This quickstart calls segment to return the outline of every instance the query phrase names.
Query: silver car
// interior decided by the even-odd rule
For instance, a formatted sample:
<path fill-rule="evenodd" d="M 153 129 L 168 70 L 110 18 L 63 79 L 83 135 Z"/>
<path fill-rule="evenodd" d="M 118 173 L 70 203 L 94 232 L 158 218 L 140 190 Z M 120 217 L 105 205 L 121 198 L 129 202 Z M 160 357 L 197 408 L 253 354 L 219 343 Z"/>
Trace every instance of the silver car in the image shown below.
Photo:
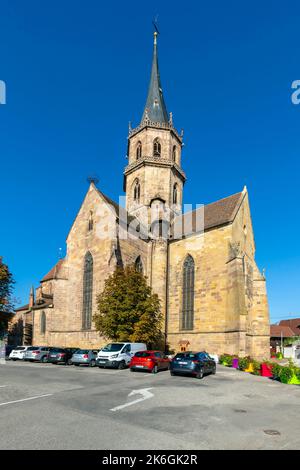
<path fill-rule="evenodd" d="M 48 359 L 48 355 L 50 350 L 55 349 L 48 346 L 45 347 L 41 346 L 30 346 L 26 351 L 24 355 L 24 361 L 28 361 L 32 362 L 39 361 L 45 363 L 46 363 Z"/>
<path fill-rule="evenodd" d="M 96 358 L 99 351 L 98 350 L 84 349 L 78 349 L 72 356 L 71 360 L 73 365 L 78 366 L 81 364 L 91 366 L 89 367 L 94 367 L 96 364 Z"/>

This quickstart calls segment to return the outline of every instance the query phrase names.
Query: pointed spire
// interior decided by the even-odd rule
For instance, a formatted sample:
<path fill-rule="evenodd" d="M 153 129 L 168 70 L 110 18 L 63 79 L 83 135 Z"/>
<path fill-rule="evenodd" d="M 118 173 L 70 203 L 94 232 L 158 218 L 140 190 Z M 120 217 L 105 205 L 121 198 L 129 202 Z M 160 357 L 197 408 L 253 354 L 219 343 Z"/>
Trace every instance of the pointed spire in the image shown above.
<path fill-rule="evenodd" d="M 29 298 L 29 308 L 33 307 L 34 303 L 34 288 L 35 287 L 31 286 Z"/>
<path fill-rule="evenodd" d="M 154 122 L 163 123 L 169 123 L 168 115 L 163 95 L 162 90 L 160 79 L 158 63 L 157 44 L 157 36 L 158 34 L 156 30 L 154 33 L 154 44 L 152 66 L 151 76 L 147 100 L 142 119 L 142 122 L 149 120 Z"/>

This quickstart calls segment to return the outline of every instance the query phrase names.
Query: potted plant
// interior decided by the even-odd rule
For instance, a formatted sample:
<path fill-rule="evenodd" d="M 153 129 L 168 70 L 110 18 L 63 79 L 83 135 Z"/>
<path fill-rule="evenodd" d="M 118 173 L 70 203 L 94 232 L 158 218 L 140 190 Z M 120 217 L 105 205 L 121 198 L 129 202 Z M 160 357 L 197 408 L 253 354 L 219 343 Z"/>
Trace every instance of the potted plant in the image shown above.
<path fill-rule="evenodd" d="M 219 359 L 219 363 L 225 366 L 230 367 L 232 366 L 232 356 L 228 354 L 224 354 L 222 355 L 221 355 Z"/>
<path fill-rule="evenodd" d="M 252 374 L 255 375 L 260 375 L 261 368 L 261 364 L 260 362 L 256 360 L 252 360 L 252 367 L 253 369 Z"/>
<path fill-rule="evenodd" d="M 239 367 L 239 359 L 236 355 L 236 357 L 233 357 L 232 362 L 232 367 L 236 369 L 240 368 Z"/>
<path fill-rule="evenodd" d="M 260 371 L 260 375 L 264 377 L 273 377 L 273 371 L 272 369 L 274 364 L 269 361 L 264 360 L 261 364 Z"/>
<path fill-rule="evenodd" d="M 299 385 L 300 383 L 300 372 L 299 367 L 298 369 L 290 358 L 288 366 L 283 366 L 281 369 L 279 376 L 281 382 L 287 384 L 295 384 Z"/>
<path fill-rule="evenodd" d="M 244 371 L 247 369 L 250 363 L 250 358 L 248 357 L 241 357 L 243 358 L 239 358 L 239 370 Z"/>

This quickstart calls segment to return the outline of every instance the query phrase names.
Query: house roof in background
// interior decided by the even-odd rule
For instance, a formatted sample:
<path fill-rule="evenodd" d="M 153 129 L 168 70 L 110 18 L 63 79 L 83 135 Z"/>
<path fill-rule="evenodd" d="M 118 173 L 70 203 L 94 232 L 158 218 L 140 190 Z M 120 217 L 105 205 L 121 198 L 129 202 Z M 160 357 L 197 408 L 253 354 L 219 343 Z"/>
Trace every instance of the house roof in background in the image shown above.
<path fill-rule="evenodd" d="M 287 326 L 279 325 L 270 325 L 270 337 L 275 337 L 280 338 L 281 336 L 284 338 L 292 337 L 296 335 L 295 334 L 291 328 Z"/>

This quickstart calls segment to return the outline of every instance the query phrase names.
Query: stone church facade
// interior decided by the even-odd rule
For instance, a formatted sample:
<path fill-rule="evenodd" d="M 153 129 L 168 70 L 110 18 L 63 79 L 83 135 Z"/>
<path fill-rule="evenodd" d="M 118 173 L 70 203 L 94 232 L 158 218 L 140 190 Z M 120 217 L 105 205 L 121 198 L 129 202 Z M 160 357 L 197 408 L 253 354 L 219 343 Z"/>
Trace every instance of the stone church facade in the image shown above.
<path fill-rule="evenodd" d="M 21 313 L 31 319 L 33 333 L 32 344 L 99 348 L 107 341 L 95 330 L 92 318 L 96 308 L 96 297 L 103 289 L 105 279 L 120 265 L 135 264 L 146 276 L 151 287 L 159 296 L 164 319 L 164 335 L 171 350 L 206 350 L 211 353 L 220 354 L 224 352 L 263 358 L 269 357 L 269 317 L 265 278 L 255 263 L 255 247 L 247 189 L 190 212 L 182 213 L 183 190 L 186 178 L 182 165 L 183 134 L 174 129 L 172 114 L 168 115 L 162 92 L 158 66 L 156 33 L 154 35 L 154 49 L 151 76 L 146 106 L 139 127 L 129 130 L 127 154 L 128 160 L 124 173 L 124 190 L 126 194 L 126 209 L 121 207 L 100 191 L 92 181 L 67 238 L 67 252 L 42 280 L 33 297 L 32 292 L 29 305 L 19 309 Z"/>

